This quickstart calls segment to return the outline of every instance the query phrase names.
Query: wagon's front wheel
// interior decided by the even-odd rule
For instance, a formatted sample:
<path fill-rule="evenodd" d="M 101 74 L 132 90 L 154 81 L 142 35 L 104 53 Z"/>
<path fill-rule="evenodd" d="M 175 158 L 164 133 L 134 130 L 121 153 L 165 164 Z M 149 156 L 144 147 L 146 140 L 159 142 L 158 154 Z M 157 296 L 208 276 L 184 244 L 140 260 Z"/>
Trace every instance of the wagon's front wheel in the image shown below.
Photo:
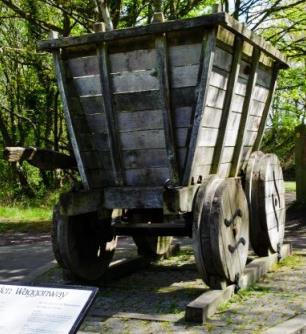
<path fill-rule="evenodd" d="M 193 245 L 196 263 L 203 280 L 210 287 L 216 289 L 225 288 L 228 284 L 237 283 L 245 267 L 247 259 L 249 243 L 249 218 L 247 201 L 239 179 L 231 178 L 225 179 L 221 179 L 216 176 L 212 176 L 205 182 L 200 187 L 196 196 L 193 214 L 194 218 L 193 225 Z"/>
<path fill-rule="evenodd" d="M 116 247 L 117 239 L 111 235 L 110 231 L 107 227 L 111 221 L 111 217 L 106 221 L 99 221 L 96 212 L 88 213 L 76 216 L 67 216 L 60 213 L 58 205 L 54 212 L 53 225 L 54 223 L 52 241 L 55 258 L 62 268 L 66 270 L 76 278 L 88 282 L 94 282 L 100 280 L 105 273 L 113 256 Z"/>

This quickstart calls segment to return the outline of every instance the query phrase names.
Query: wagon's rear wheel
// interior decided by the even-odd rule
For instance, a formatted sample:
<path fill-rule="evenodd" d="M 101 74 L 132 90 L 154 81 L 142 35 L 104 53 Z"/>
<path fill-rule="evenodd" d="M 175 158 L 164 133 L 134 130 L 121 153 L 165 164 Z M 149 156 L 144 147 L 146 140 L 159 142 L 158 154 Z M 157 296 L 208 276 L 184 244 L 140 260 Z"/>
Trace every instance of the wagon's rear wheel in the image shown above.
<path fill-rule="evenodd" d="M 171 246 L 172 237 L 166 236 L 150 236 L 145 235 L 141 236 L 133 236 L 133 239 L 138 249 L 139 254 L 145 257 L 155 259 L 153 258 L 159 257 L 168 253 Z M 164 218 L 163 215 L 163 211 L 158 209 L 151 210 L 133 210 L 129 212 L 130 220 L 134 223 L 149 223 L 153 224 L 162 222 Z"/>
<path fill-rule="evenodd" d="M 251 156 L 246 169 L 246 191 L 248 199 L 250 211 L 250 238 L 251 244 L 255 252 L 260 256 L 265 256 L 269 254 L 269 251 L 277 252 L 283 242 L 285 226 L 285 196 L 282 170 L 278 159 L 275 154 L 264 154 L 260 152 L 254 152 Z"/>
<path fill-rule="evenodd" d="M 106 271 L 113 256 L 115 250 L 117 239 L 111 235 L 111 229 L 109 228 L 111 221 L 111 216 L 106 221 L 102 222 L 98 220 L 97 213 L 95 212 L 70 217 L 59 213 L 59 208 L 57 207 L 54 213 L 54 232 L 52 237 L 54 254 L 56 259 L 60 265 L 76 278 L 82 280 L 89 282 L 95 282 L 102 278 Z"/>
<path fill-rule="evenodd" d="M 196 263 L 199 271 L 205 283 L 212 288 L 218 289 L 225 288 L 227 284 L 236 283 L 243 271 L 247 260 L 249 240 L 249 222 L 247 201 L 239 179 L 230 178 L 228 179 L 220 179 L 216 176 L 212 176 L 200 187 L 196 196 L 194 208 L 193 237 L 193 245 Z"/>

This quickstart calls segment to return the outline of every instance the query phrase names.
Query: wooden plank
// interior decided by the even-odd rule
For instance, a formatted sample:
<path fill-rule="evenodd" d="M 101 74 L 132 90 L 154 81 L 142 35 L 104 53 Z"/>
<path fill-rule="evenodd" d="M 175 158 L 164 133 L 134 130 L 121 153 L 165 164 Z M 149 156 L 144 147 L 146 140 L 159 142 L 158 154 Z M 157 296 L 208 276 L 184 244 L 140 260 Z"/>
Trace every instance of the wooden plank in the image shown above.
<path fill-rule="evenodd" d="M 101 133 L 88 133 L 80 134 L 79 137 L 80 140 L 79 144 L 81 152 L 82 151 L 96 151 L 94 150 L 103 151 L 109 151 L 108 136 L 108 134 L 104 132 L 99 132 Z"/>
<path fill-rule="evenodd" d="M 92 34 L 88 34 L 78 37 L 68 37 L 57 40 L 41 41 L 37 44 L 40 50 L 51 50 L 54 48 L 62 48 L 87 44 L 91 44 L 100 43 L 108 41 L 115 41 L 119 39 L 125 39 L 154 34 L 161 34 L 166 32 L 179 31 L 187 29 L 192 29 L 198 27 L 213 27 L 219 24 L 227 22 L 225 13 L 219 13 L 215 14 L 189 19 L 172 21 L 160 23 L 156 23 L 148 25 L 125 29 L 116 30 Z"/>
<path fill-rule="evenodd" d="M 242 45 L 243 41 L 238 37 L 235 38 L 234 53 L 232 61 L 231 71 L 228 82 L 228 86 L 224 102 L 222 115 L 220 122 L 220 127 L 217 140 L 212 164 L 211 173 L 216 174 L 218 173 L 219 165 L 222 155 L 223 148 L 225 143 L 225 139 L 227 128 L 228 117 L 231 110 L 231 105 L 233 97 L 235 90 L 235 86 L 238 78 L 239 72 L 240 61 L 242 52 Z"/>
<path fill-rule="evenodd" d="M 164 188 L 158 187 L 147 187 L 149 188 L 141 187 L 121 187 L 119 192 L 117 188 L 110 188 L 112 187 L 103 189 L 103 207 L 110 209 L 121 207 L 126 208 L 142 208 L 140 209 L 149 208 L 163 208 L 163 194 Z"/>
<path fill-rule="evenodd" d="M 159 129 L 163 129 L 163 118 L 161 110 L 145 110 L 147 111 L 124 112 L 118 113 L 118 128 L 120 132 L 132 131 L 145 130 Z"/>
<path fill-rule="evenodd" d="M 114 186 L 117 184 L 115 178 L 114 180 L 114 175 L 113 171 L 109 171 L 98 169 L 86 169 L 87 175 L 88 175 L 88 179 L 92 189 L 100 189 L 109 186 Z"/>
<path fill-rule="evenodd" d="M 269 89 L 266 88 L 258 85 L 256 84 L 255 88 L 254 86 L 253 99 L 254 99 L 260 102 L 261 102 L 265 103 L 268 97 L 269 93 Z"/>
<path fill-rule="evenodd" d="M 204 146 L 215 146 L 217 139 L 219 130 L 218 129 L 202 127 L 199 129 L 198 138 L 198 144 L 197 144 L 199 147 Z"/>
<path fill-rule="evenodd" d="M 210 85 L 214 87 L 220 88 L 224 90 L 226 90 L 228 78 L 228 72 L 223 71 L 225 70 L 220 69 L 217 67 L 213 67 L 211 76 L 210 81 Z"/>
<path fill-rule="evenodd" d="M 224 102 L 226 94 L 225 90 L 211 86 L 209 85 L 207 88 L 207 95 L 206 102 L 206 106 L 214 108 L 222 109 Z"/>
<path fill-rule="evenodd" d="M 149 110 L 160 109 L 159 90 L 152 90 L 144 92 L 126 93 L 119 93 L 113 94 L 113 99 L 114 107 L 116 111 L 130 111 L 145 110 Z"/>
<path fill-rule="evenodd" d="M 121 148 L 124 150 L 147 149 L 151 148 L 156 149 L 165 148 L 165 136 L 163 130 L 143 130 L 145 131 L 140 131 L 126 132 L 120 133 Z"/>
<path fill-rule="evenodd" d="M 165 183 L 170 177 L 169 169 L 167 168 L 148 168 L 144 169 L 134 169 L 126 170 L 125 173 L 126 181 L 126 185 L 131 186 L 163 186 Z"/>
<path fill-rule="evenodd" d="M 68 59 L 67 62 L 68 66 L 72 76 L 75 77 L 79 77 L 91 75 L 98 75 L 99 73 L 98 63 L 98 59 L 96 55 L 91 56 L 83 57 Z"/>
<path fill-rule="evenodd" d="M 110 152 L 108 151 L 88 151 L 86 152 L 82 152 L 82 154 L 84 158 L 84 164 L 87 170 L 88 169 L 98 169 L 111 171 L 112 170 L 112 166 Z"/>
<path fill-rule="evenodd" d="M 187 107 L 193 106 L 196 100 L 196 88 L 194 87 L 182 87 L 184 88 L 180 88 L 172 89 L 171 102 L 172 107 L 175 108 L 189 106 Z"/>
<path fill-rule="evenodd" d="M 270 84 L 272 75 L 272 68 L 262 67 L 264 66 L 260 66 L 258 67 L 257 78 L 257 84 L 264 87 L 269 89 L 270 88 Z"/>
<path fill-rule="evenodd" d="M 80 97 L 80 98 L 76 100 L 81 104 L 83 113 L 86 115 L 90 115 L 98 113 L 104 113 L 103 99 L 101 94 L 96 96 Z"/>
<path fill-rule="evenodd" d="M 257 131 L 252 131 L 248 130 L 247 129 L 246 134 L 244 145 L 247 146 L 253 146 L 257 137 Z"/>
<path fill-rule="evenodd" d="M 160 90 L 161 108 L 163 117 L 163 121 L 165 138 L 165 144 L 169 165 L 169 169 L 171 181 L 175 184 L 178 184 L 180 179 L 176 155 L 175 142 L 173 130 L 171 110 L 171 104 L 169 76 L 168 52 L 167 47 L 166 35 L 156 36 L 155 42 L 157 55 L 157 67 L 159 82 Z M 190 75 L 194 75 L 193 73 Z"/>
<path fill-rule="evenodd" d="M 73 79 L 73 83 L 76 89 L 78 96 L 88 96 L 97 95 L 101 94 L 101 84 L 100 75 L 88 75 L 90 76 L 78 77 Z"/>
<path fill-rule="evenodd" d="M 143 70 L 128 72 L 129 71 L 117 73 L 111 75 L 111 81 L 113 89 L 113 93 L 141 92 L 142 91 L 155 90 L 159 88 L 159 84 L 157 76 L 156 69 L 152 69 L 148 70 Z"/>
<path fill-rule="evenodd" d="M 271 78 L 269 92 L 267 99 L 265 103 L 265 107 L 263 111 L 262 118 L 259 127 L 257 136 L 253 147 L 253 151 L 257 151 L 259 149 L 262 139 L 266 122 L 270 109 L 273 98 L 274 93 L 276 86 L 276 79 L 278 74 L 279 68 L 279 64 L 275 63 L 273 67 L 272 77 Z"/>
<path fill-rule="evenodd" d="M 65 71 L 63 62 L 61 58 L 60 51 L 58 50 L 53 52 L 53 59 L 55 67 L 57 82 L 63 105 L 64 115 L 69 135 L 76 160 L 81 179 L 85 189 L 89 189 L 89 184 L 88 179 L 86 174 L 81 156 L 77 139 L 72 123 L 70 112 L 70 106 L 69 97 L 67 94 L 67 85 L 65 77 Z M 57 38 L 54 32 L 53 34 L 53 38 Z"/>
<path fill-rule="evenodd" d="M 122 52 L 112 53 L 109 55 L 110 61 L 110 69 L 111 73 L 114 73 L 128 71 L 146 70 L 153 69 L 156 65 L 156 49 L 140 49 L 138 50 L 134 50 L 126 52 Z"/>
<path fill-rule="evenodd" d="M 219 26 L 218 29 L 217 39 L 228 45 L 233 46 L 234 44 L 235 34 L 229 31 L 221 26 Z"/>
<path fill-rule="evenodd" d="M 91 44 L 101 43 L 107 41 L 112 41 L 120 39 L 137 38 L 135 37 L 156 34 L 161 34 L 166 32 L 186 30 L 199 27 L 208 28 L 212 28 L 221 25 L 236 35 L 238 34 L 251 44 L 256 46 L 263 50 L 271 57 L 281 62 L 282 67 L 287 67 L 287 59 L 275 48 L 269 43 L 265 41 L 262 37 L 257 35 L 253 32 L 245 28 L 245 25 L 241 24 L 228 14 L 224 13 L 214 13 L 216 14 L 207 15 L 190 19 L 178 20 L 161 23 L 156 23 L 149 25 L 125 29 L 114 30 L 103 33 L 88 34 L 78 37 L 70 37 L 40 41 L 38 44 L 38 49 L 50 51 L 54 49 Z"/>
<path fill-rule="evenodd" d="M 220 121 L 222 113 L 222 109 L 215 108 L 209 107 L 206 106 L 203 113 L 202 124 L 200 124 L 204 127 L 216 128 L 217 130 L 219 127 Z"/>
<path fill-rule="evenodd" d="M 137 169 L 146 168 L 167 167 L 168 165 L 167 157 L 167 153 L 165 149 L 145 149 L 141 150 L 126 150 L 122 151 L 123 165 L 124 169 Z"/>
<path fill-rule="evenodd" d="M 238 175 L 240 167 L 240 161 L 241 161 L 243 145 L 245 140 L 246 132 L 248 129 L 247 122 L 254 119 L 249 116 L 251 106 L 250 102 L 252 98 L 252 93 L 255 86 L 256 81 L 257 77 L 260 52 L 258 49 L 254 48 L 253 51 L 252 61 L 250 73 L 249 78 L 246 89 L 246 95 L 244 101 L 240 123 L 240 124 L 235 145 L 235 148 L 233 156 L 232 164 L 230 172 L 230 176 L 235 177 Z"/>
<path fill-rule="evenodd" d="M 172 68 L 181 66 L 190 65 L 197 65 L 200 63 L 201 51 L 201 43 L 192 43 L 194 44 L 190 44 L 169 46 L 169 61 L 171 65 Z"/>
<path fill-rule="evenodd" d="M 175 88 L 186 87 L 191 87 L 196 86 L 198 78 L 199 66 L 200 65 L 185 65 L 187 66 L 173 67 L 171 69 L 171 87 Z"/>
<path fill-rule="evenodd" d="M 187 305 L 185 313 L 185 320 L 193 322 L 203 323 L 216 312 L 217 309 L 220 304 L 225 302 L 230 299 L 234 292 L 234 285 L 230 285 L 224 290 L 208 290 Z M 247 264 L 245 269 L 239 280 L 238 286 L 244 289 L 252 285 L 268 272 L 272 270 L 273 266 L 279 261 L 277 252 L 276 253 L 266 257 L 256 258 Z M 281 259 L 283 259 L 291 254 L 291 244 L 284 244 L 280 251 Z M 278 331 L 277 333 L 282 333 L 285 331 Z"/>
<path fill-rule="evenodd" d="M 108 140 L 110 148 L 111 157 L 114 176 L 115 181 L 117 185 L 122 185 L 123 183 L 122 166 L 120 154 L 120 145 L 118 135 L 118 130 L 116 115 L 112 103 L 112 99 L 111 84 L 109 70 L 109 61 L 108 57 L 107 46 L 104 44 L 97 49 L 97 54 L 99 62 L 100 77 L 103 94 L 103 104 L 106 117 L 105 119 L 108 132 Z"/>
<path fill-rule="evenodd" d="M 214 66 L 224 70 L 228 72 L 231 70 L 232 58 L 232 54 L 225 50 L 217 46 L 215 50 Z"/>
<path fill-rule="evenodd" d="M 262 114 L 266 103 L 258 101 L 254 99 L 252 99 L 250 103 L 251 104 L 250 109 L 250 115 L 252 116 L 256 116 L 261 117 Z"/>
<path fill-rule="evenodd" d="M 174 123 L 174 127 L 176 128 L 183 127 L 190 127 L 192 123 L 192 107 L 190 106 L 186 107 L 181 107 L 173 108 Z"/>

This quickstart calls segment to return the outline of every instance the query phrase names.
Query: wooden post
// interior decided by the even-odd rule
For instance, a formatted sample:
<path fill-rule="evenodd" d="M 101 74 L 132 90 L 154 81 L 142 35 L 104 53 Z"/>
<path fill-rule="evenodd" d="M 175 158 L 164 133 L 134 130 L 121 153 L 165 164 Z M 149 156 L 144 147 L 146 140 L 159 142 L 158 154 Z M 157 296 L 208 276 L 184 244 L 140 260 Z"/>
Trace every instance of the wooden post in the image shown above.
<path fill-rule="evenodd" d="M 296 129 L 295 155 L 296 173 L 296 197 L 298 202 L 302 204 L 306 205 L 306 124 L 300 124 Z"/>
<path fill-rule="evenodd" d="M 187 153 L 183 178 L 183 185 L 188 185 L 190 181 L 191 175 L 190 175 L 193 168 L 194 156 L 197 144 L 199 128 L 200 128 L 203 114 L 203 109 L 205 105 L 207 96 L 209 82 L 212 70 L 214 59 L 215 50 L 216 42 L 216 36 L 218 30 L 214 29 L 209 32 L 205 33 L 202 44 L 201 67 L 200 71 L 201 75 L 200 79 L 197 85 L 196 92 L 197 92 L 196 103 L 194 107 L 193 118 L 193 125 L 191 133 L 189 145 Z"/>
<path fill-rule="evenodd" d="M 119 133 L 117 123 L 117 119 L 113 108 L 111 87 L 110 76 L 109 61 L 108 56 L 107 44 L 103 43 L 97 50 L 98 62 L 99 60 L 100 79 L 102 91 L 103 108 L 104 108 L 106 116 L 106 125 L 108 132 L 108 136 L 110 148 L 110 152 L 112 165 L 112 169 L 114 173 L 114 177 L 116 185 L 123 185 L 123 178 L 121 156 L 120 144 L 119 139 Z M 95 26 L 96 30 L 98 27 L 100 31 L 105 31 L 105 26 L 102 24 Z"/>
<path fill-rule="evenodd" d="M 169 164 L 170 175 L 171 181 L 175 184 L 179 184 L 179 176 L 178 167 L 175 148 L 175 141 L 174 137 L 172 120 L 171 109 L 170 85 L 169 72 L 168 56 L 167 41 L 166 35 L 163 34 L 156 37 L 155 41 L 155 45 L 157 54 L 157 66 L 159 81 L 160 99 L 162 112 L 166 146 L 167 156 Z M 153 22 L 163 22 L 164 18 L 162 13 L 154 13 L 154 17 Z"/>
<path fill-rule="evenodd" d="M 67 85 L 66 81 L 64 65 L 61 58 L 60 49 L 57 49 L 52 52 L 55 66 L 58 88 L 60 93 L 63 106 L 64 114 L 70 139 L 74 153 L 77 163 L 78 168 L 84 188 L 87 190 L 89 189 L 89 185 L 87 177 L 81 156 L 78 144 L 76 135 L 74 130 L 70 113 L 70 109 L 71 109 L 69 100 L 69 96 L 67 92 Z M 53 31 L 49 34 L 51 39 L 58 39 L 58 33 Z"/>
<path fill-rule="evenodd" d="M 265 105 L 262 115 L 260 124 L 258 129 L 258 133 L 253 147 L 253 152 L 258 150 L 260 146 L 262 139 L 266 123 L 267 118 L 269 113 L 275 90 L 276 86 L 276 80 L 278 73 L 279 69 L 279 65 L 276 61 L 276 63 L 274 63 L 272 75 L 269 90 L 269 92 Z"/>
<path fill-rule="evenodd" d="M 238 132 L 234 151 L 232 161 L 230 172 L 230 176 L 235 177 L 239 172 L 239 167 L 241 158 L 243 151 L 243 146 L 246 133 L 247 129 L 246 128 L 249 114 L 250 110 L 250 104 L 252 97 L 252 93 L 254 89 L 256 83 L 257 73 L 258 63 L 259 65 L 260 49 L 253 47 L 252 63 L 246 89 L 246 92 L 243 105 L 241 118 Z"/>
<path fill-rule="evenodd" d="M 243 42 L 242 38 L 236 35 L 234 46 L 234 51 L 231 69 L 229 76 L 222 114 L 220 122 L 220 126 L 216 143 L 213 157 L 211 170 L 211 174 L 217 174 L 218 172 L 219 166 L 223 151 L 228 122 L 228 118 L 231 111 L 231 106 L 235 92 L 235 88 L 238 78 L 239 73 Z"/>

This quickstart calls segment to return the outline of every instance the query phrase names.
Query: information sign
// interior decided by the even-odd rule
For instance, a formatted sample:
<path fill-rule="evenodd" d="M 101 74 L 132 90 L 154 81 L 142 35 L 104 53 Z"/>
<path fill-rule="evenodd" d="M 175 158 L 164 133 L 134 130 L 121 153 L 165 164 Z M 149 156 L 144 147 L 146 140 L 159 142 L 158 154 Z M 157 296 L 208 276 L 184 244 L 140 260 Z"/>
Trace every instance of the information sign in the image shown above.
<path fill-rule="evenodd" d="M 0 334 L 71 334 L 76 332 L 85 316 L 97 293 L 98 289 L 90 287 L 63 287 L 59 286 L 53 287 L 15 285 L 7 284 L 0 284 Z"/>

